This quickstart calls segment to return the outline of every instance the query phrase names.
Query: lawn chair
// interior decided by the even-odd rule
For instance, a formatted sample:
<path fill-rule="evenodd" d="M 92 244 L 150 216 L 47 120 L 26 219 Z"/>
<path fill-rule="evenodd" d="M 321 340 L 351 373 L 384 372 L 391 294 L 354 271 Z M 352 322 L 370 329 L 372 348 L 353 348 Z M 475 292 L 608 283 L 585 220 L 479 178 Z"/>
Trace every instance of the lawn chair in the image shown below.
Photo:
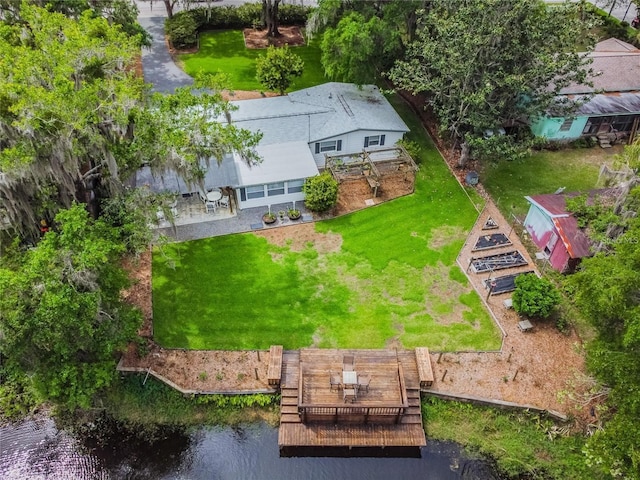
<path fill-rule="evenodd" d="M 342 387 L 341 379 L 340 375 L 336 373 L 330 372 L 330 391 L 339 391 Z"/>
<path fill-rule="evenodd" d="M 368 393 L 369 389 L 369 385 L 371 380 L 371 376 L 368 374 L 364 374 L 362 375 L 358 375 L 358 391 L 362 391 L 363 389 Z"/>
<path fill-rule="evenodd" d="M 350 388 L 346 388 L 344 389 L 343 390 L 343 396 L 345 404 L 347 401 L 355 402 L 357 398 L 356 389 Z"/>
<path fill-rule="evenodd" d="M 230 199 L 229 196 L 222 196 L 220 200 L 218 202 L 220 206 L 225 208 L 229 208 L 230 203 Z"/>
<path fill-rule="evenodd" d="M 199 191 L 199 195 L 200 199 L 204 204 L 206 213 L 212 212 L 215 213 L 216 209 L 217 206 L 215 202 L 213 202 L 209 201 L 203 193 Z"/>
<path fill-rule="evenodd" d="M 346 355 L 344 356 L 343 357 L 343 371 L 354 371 L 354 368 L 355 360 L 353 355 Z"/>

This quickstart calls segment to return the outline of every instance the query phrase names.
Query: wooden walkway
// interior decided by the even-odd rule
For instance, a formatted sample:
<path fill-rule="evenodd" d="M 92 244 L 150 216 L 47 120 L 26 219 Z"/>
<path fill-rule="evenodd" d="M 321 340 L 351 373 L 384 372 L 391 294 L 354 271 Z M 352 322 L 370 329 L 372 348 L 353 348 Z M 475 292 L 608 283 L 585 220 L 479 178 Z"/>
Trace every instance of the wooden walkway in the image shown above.
<path fill-rule="evenodd" d="M 417 453 L 420 447 L 426 445 L 420 409 L 420 380 L 415 352 L 411 350 L 363 350 L 303 349 L 299 351 L 284 351 L 282 362 L 281 394 L 281 416 L 279 434 L 279 446 L 282 455 L 310 454 L 308 449 L 340 449 L 354 455 L 360 450 L 368 452 L 386 450 L 385 454 L 390 454 L 395 449 L 414 449 Z M 330 373 L 342 374 L 342 359 L 345 354 L 355 356 L 355 371 L 359 374 L 368 374 L 372 377 L 368 392 L 361 389 L 355 402 L 344 403 L 342 390 L 330 388 Z"/>

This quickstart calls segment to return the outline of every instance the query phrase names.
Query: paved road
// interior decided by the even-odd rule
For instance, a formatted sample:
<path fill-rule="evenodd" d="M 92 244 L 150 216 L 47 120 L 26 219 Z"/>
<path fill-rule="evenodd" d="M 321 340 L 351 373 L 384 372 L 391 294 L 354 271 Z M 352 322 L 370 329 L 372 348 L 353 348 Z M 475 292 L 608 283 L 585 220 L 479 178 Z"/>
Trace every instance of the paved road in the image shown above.
<path fill-rule="evenodd" d="M 142 54 L 142 63 L 145 82 L 152 84 L 152 92 L 173 93 L 177 87 L 187 86 L 193 84 L 193 78 L 188 75 L 175 64 L 169 52 L 165 41 L 164 30 L 165 17 L 139 17 L 139 23 L 153 36 L 151 49 L 143 49 Z"/>

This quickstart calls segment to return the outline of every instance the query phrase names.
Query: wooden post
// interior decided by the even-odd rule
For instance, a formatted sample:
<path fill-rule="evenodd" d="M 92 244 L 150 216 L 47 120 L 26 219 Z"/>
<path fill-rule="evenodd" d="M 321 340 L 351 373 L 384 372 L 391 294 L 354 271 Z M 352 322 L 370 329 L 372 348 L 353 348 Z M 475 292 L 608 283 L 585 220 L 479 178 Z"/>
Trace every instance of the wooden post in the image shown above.
<path fill-rule="evenodd" d="M 258 369 L 256 368 L 254 368 L 255 372 L 255 376 L 256 380 L 259 380 Z"/>
<path fill-rule="evenodd" d="M 442 351 L 441 353 L 440 351 L 438 358 L 437 363 L 440 363 L 441 359 L 443 355 Z"/>
<path fill-rule="evenodd" d="M 442 377 L 441 381 L 445 381 L 444 380 L 447 374 L 448 370 L 446 369 Z"/>
<path fill-rule="evenodd" d="M 514 373 L 513 381 L 515 381 L 519 372 L 519 366 L 516 370 L 515 375 Z"/>
<path fill-rule="evenodd" d="M 512 354 L 513 353 L 509 353 L 509 355 L 507 361 L 508 362 L 510 363 L 511 358 Z"/>
<path fill-rule="evenodd" d="M 258 361 L 261 361 L 260 354 L 260 350 L 257 350 L 257 357 Z"/>

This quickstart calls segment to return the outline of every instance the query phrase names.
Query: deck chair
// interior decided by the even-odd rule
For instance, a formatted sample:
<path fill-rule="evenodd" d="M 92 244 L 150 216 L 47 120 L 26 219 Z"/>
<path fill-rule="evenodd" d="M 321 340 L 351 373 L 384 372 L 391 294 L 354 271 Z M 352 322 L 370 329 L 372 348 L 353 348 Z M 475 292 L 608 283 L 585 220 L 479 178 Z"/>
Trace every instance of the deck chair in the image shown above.
<path fill-rule="evenodd" d="M 354 402 L 355 402 L 357 398 L 357 394 L 355 389 L 350 388 L 350 389 L 345 388 L 344 390 L 343 388 L 343 398 L 345 403 L 349 401 Z"/>
<path fill-rule="evenodd" d="M 342 387 L 340 375 L 336 373 L 330 372 L 330 391 L 339 391 Z"/>
<path fill-rule="evenodd" d="M 199 191 L 199 195 L 200 199 L 204 204 L 206 213 L 213 212 L 215 213 L 216 209 L 216 203 L 214 202 L 210 202 L 203 193 Z"/>
<path fill-rule="evenodd" d="M 364 374 L 362 375 L 358 375 L 358 391 L 362 391 L 363 389 L 368 393 L 369 389 L 369 385 L 371 380 L 371 376 L 368 374 Z"/>
<path fill-rule="evenodd" d="M 354 369 L 355 360 L 353 355 L 345 355 L 343 358 L 343 371 L 353 371 Z"/>
<path fill-rule="evenodd" d="M 229 204 L 230 200 L 229 196 L 222 196 L 220 200 L 218 202 L 221 207 L 229 208 Z"/>

